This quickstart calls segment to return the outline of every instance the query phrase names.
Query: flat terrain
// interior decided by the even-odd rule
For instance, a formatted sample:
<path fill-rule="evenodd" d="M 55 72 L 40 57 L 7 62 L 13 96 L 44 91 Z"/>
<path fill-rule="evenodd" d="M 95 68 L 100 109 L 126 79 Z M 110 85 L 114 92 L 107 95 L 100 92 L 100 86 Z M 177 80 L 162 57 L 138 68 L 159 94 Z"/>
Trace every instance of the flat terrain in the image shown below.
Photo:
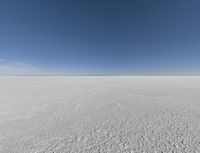
<path fill-rule="evenodd" d="M 200 153 L 200 77 L 158 77 L 154 76 L 150 77 L 127 77 L 123 76 L 119 77 L 92 76 L 62 77 L 57 76 L 47 77 L 0 77 L 0 153 L 177 153 Z"/>

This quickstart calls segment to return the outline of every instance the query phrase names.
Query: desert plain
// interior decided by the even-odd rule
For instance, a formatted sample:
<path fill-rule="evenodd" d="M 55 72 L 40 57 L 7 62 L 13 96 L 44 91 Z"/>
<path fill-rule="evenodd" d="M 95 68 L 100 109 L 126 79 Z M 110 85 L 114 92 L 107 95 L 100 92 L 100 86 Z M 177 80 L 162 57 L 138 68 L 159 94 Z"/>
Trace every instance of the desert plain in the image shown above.
<path fill-rule="evenodd" d="M 0 153 L 200 153 L 200 77 L 196 76 L 23 76 L 3 77 L 0 77 Z"/>

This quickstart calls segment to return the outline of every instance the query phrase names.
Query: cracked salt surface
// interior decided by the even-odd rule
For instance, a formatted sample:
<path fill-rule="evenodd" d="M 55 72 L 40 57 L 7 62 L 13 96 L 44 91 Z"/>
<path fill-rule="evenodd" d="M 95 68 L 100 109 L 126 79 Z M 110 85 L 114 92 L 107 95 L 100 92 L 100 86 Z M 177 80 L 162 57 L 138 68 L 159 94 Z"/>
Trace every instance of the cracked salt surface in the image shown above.
<path fill-rule="evenodd" d="M 2 142 L 4 138 L 0 133 L 0 152 L 3 152 L 4 151 L 2 147 Z"/>
<path fill-rule="evenodd" d="M 0 78 L 0 112 L 1 116 L 0 133 L 4 134 L 0 136 L 0 152 L 5 153 L 105 153 L 162 153 L 175 152 L 179 153 L 200 152 L 200 105 L 199 101 L 200 97 L 200 77 L 182 77 L 177 77 L 4 77 Z M 1 86 L 1 84 L 6 84 L 6 86 Z"/>

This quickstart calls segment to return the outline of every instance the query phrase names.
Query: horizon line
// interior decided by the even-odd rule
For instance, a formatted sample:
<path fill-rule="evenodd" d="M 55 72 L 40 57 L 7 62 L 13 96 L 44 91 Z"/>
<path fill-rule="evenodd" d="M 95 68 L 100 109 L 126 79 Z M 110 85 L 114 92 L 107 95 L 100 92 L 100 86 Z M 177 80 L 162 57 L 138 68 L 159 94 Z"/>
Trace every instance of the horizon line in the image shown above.
<path fill-rule="evenodd" d="M 155 74 L 139 75 L 141 74 L 135 75 L 114 75 L 110 74 L 106 75 L 107 74 L 103 75 L 105 74 L 79 74 L 81 75 L 75 74 L 68 75 L 64 74 L 66 75 L 62 75 L 58 74 L 60 75 L 0 75 L 0 77 L 18 77 L 23 76 L 21 77 L 26 76 L 28 77 L 31 76 L 29 77 L 34 76 L 39 77 L 39 76 L 43 77 L 42 76 L 46 77 L 45 76 L 49 77 L 47 76 L 53 76 L 51 77 L 56 76 L 67 76 L 65 77 L 70 76 L 200 76 L 200 74 L 181 74 L 183 75 L 179 74 L 164 74 L 166 75 L 162 74 L 164 75 L 160 74 L 162 75 L 157 74 L 153 75 Z"/>

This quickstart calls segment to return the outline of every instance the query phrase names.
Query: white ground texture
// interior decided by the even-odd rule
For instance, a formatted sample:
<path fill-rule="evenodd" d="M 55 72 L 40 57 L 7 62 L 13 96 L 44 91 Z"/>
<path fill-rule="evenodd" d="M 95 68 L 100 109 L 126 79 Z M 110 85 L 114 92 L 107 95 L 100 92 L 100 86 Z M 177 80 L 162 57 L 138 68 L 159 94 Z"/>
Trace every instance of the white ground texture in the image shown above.
<path fill-rule="evenodd" d="M 71 76 L 65 77 L 58 76 L 46 77 L 37 77 L 26 76 L 22 77 L 0 77 L 0 153 L 200 153 L 200 77 L 185 77 L 181 76 L 171 77 L 168 76 L 164 77 L 150 76 L 146 77 L 104 76 L 79 76 L 75 77 Z"/>

